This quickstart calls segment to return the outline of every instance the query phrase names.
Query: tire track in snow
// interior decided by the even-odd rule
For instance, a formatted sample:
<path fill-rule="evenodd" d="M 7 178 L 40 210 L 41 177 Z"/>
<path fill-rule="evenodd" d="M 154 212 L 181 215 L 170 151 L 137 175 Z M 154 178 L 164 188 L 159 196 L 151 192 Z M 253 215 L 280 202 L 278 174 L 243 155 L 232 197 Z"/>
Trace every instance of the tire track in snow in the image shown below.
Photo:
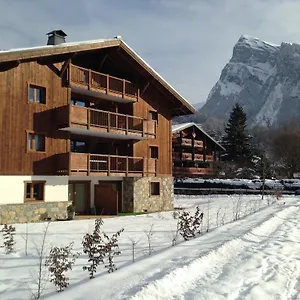
<path fill-rule="evenodd" d="M 216 278 L 221 273 L 224 266 L 232 261 L 254 243 L 258 243 L 268 239 L 269 235 L 273 233 L 285 220 L 286 217 L 298 210 L 298 207 L 292 206 L 277 213 L 269 219 L 242 236 L 238 238 L 234 238 L 206 255 L 195 260 L 188 265 L 181 268 L 176 269 L 164 277 L 149 284 L 134 296 L 130 299 L 135 300 L 164 299 L 185 299 L 184 294 L 186 293 L 196 285 L 199 280 L 207 281 L 211 278 Z"/>

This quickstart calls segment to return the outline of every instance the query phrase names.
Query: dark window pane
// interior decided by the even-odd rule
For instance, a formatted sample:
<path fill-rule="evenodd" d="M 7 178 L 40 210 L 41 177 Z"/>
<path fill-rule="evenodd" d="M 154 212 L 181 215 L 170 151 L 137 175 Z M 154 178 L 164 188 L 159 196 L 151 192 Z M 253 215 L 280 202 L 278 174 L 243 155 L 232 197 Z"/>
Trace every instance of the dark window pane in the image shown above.
<path fill-rule="evenodd" d="M 35 135 L 34 140 L 35 138 L 35 150 L 40 151 L 45 151 L 45 137 L 41 135 Z"/>
<path fill-rule="evenodd" d="M 32 103 L 34 100 L 34 91 L 35 89 L 34 88 L 30 86 L 29 93 L 29 99 Z"/>
<path fill-rule="evenodd" d="M 151 158 L 159 159 L 158 158 L 158 147 L 150 147 L 150 151 L 151 153 L 150 154 Z"/>
<path fill-rule="evenodd" d="M 155 111 L 149 111 L 150 119 L 151 120 L 159 121 L 158 120 L 158 113 Z"/>
<path fill-rule="evenodd" d="M 36 102 L 41 103 L 41 90 L 38 88 L 36 88 Z"/>
<path fill-rule="evenodd" d="M 151 195 L 160 195 L 160 186 L 159 182 L 151 182 Z"/>
<path fill-rule="evenodd" d="M 31 198 L 30 192 L 31 190 L 31 183 L 27 183 L 26 186 L 26 198 L 29 199 Z"/>
<path fill-rule="evenodd" d="M 44 184 L 42 183 L 34 183 L 33 186 L 33 198 L 36 200 L 43 200 L 43 192 Z"/>
<path fill-rule="evenodd" d="M 32 151 L 33 147 L 33 135 L 34 134 L 30 133 L 28 135 L 28 149 L 31 149 Z"/>

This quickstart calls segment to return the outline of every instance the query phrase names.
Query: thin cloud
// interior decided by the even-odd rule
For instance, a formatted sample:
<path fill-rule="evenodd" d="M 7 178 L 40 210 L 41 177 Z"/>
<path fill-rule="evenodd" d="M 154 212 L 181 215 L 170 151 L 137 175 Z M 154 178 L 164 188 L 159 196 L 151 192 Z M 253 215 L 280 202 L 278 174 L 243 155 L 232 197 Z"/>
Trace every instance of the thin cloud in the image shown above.
<path fill-rule="evenodd" d="M 149 63 L 185 97 L 192 103 L 204 101 L 212 87 L 218 79 L 222 69 L 232 55 L 232 49 L 241 34 L 249 34 L 271 42 L 279 44 L 284 41 L 298 42 L 300 21 L 298 17 L 300 12 L 300 2 L 292 0 L 181 0 L 109 0 L 91 0 L 87 1 L 75 0 L 0 0 L 0 49 L 5 49 L 41 45 L 46 43 L 46 33 L 53 29 L 63 29 L 68 34 L 67 41 L 73 41 L 112 37 L 119 35 Z"/>

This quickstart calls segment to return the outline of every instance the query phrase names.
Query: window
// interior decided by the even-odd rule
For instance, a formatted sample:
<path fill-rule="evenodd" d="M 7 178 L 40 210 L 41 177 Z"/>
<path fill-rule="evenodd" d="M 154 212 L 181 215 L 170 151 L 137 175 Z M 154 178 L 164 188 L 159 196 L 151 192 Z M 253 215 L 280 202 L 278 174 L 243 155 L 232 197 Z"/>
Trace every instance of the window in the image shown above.
<path fill-rule="evenodd" d="M 75 152 L 86 153 L 88 152 L 88 145 L 87 141 L 71 140 L 70 142 L 70 146 L 71 152 Z"/>
<path fill-rule="evenodd" d="M 153 158 L 158 159 L 158 147 L 156 146 L 150 146 L 150 157 Z"/>
<path fill-rule="evenodd" d="M 151 182 L 150 185 L 150 194 L 151 196 L 155 196 L 160 195 L 160 183 L 158 182 Z"/>
<path fill-rule="evenodd" d="M 44 200 L 44 192 L 45 182 L 43 181 L 34 181 L 32 182 L 25 182 L 25 201 Z"/>
<path fill-rule="evenodd" d="M 33 85 L 30 85 L 29 88 L 29 100 L 30 102 L 34 102 L 44 104 L 46 104 L 46 88 Z"/>
<path fill-rule="evenodd" d="M 158 115 L 157 111 L 149 111 L 149 119 L 152 120 L 158 121 Z"/>
<path fill-rule="evenodd" d="M 75 106 L 85 107 L 89 107 L 89 103 L 88 101 L 73 99 L 71 99 L 71 104 Z"/>
<path fill-rule="evenodd" d="M 45 136 L 44 134 L 28 133 L 27 136 L 27 142 L 28 146 L 27 149 L 29 150 L 36 151 L 40 151 L 44 152 L 45 150 Z"/>

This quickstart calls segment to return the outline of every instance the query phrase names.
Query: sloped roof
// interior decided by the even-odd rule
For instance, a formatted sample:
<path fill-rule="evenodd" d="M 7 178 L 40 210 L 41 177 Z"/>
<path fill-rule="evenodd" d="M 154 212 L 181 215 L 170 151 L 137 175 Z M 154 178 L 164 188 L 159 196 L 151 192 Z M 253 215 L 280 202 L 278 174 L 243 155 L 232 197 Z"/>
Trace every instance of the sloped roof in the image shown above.
<path fill-rule="evenodd" d="M 3 63 L 12 61 L 33 60 L 42 57 L 46 57 L 84 51 L 94 50 L 118 46 L 125 50 L 127 54 L 137 61 L 139 65 L 143 68 L 149 73 L 170 93 L 178 100 L 180 101 L 184 110 L 185 114 L 191 114 L 195 113 L 195 108 L 171 85 L 162 77 L 143 59 L 119 37 L 111 39 L 104 39 L 84 41 L 78 42 L 64 43 L 57 45 L 49 45 L 37 47 L 13 49 L 10 50 L 0 51 L 0 63 Z"/>
<path fill-rule="evenodd" d="M 204 134 L 212 141 L 216 144 L 223 150 L 225 151 L 225 148 L 213 138 L 206 132 L 197 124 L 193 122 L 186 122 L 188 123 L 184 123 L 173 125 L 172 126 L 172 133 L 174 133 L 185 129 L 190 127 L 194 126 Z"/>

